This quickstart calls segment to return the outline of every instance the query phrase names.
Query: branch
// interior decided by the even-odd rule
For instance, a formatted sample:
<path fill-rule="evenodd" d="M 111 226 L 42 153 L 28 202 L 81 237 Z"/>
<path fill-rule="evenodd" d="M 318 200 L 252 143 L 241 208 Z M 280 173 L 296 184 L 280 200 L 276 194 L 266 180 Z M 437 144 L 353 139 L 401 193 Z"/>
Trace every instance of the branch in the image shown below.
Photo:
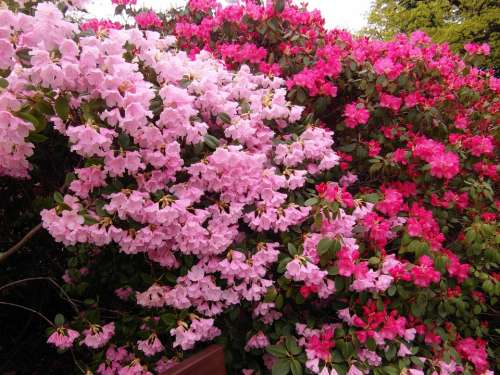
<path fill-rule="evenodd" d="M 29 281 L 46 280 L 48 281 L 60 291 L 68 302 L 70 303 L 77 314 L 79 314 L 79 310 L 75 303 L 73 301 L 65 291 L 53 278 L 49 277 L 31 277 L 33 278 L 28 278 L 19 280 L 0 286 L 0 291 L 15 285 L 24 283 Z"/>
<path fill-rule="evenodd" d="M 19 242 L 10 248 L 6 251 L 2 253 L 0 253 L 0 264 L 6 261 L 7 257 L 8 258 L 23 247 L 25 243 L 29 241 L 42 227 L 42 224 L 40 223 L 29 231 Z"/>
<path fill-rule="evenodd" d="M 53 327 L 55 327 L 54 323 L 51 321 L 45 316 L 39 312 L 33 309 L 29 308 L 25 306 L 20 305 L 13 303 L 11 303 L 0 301 L 0 305 L 3 305 L 15 307 L 31 312 L 37 315 L 43 319 L 50 325 Z"/>

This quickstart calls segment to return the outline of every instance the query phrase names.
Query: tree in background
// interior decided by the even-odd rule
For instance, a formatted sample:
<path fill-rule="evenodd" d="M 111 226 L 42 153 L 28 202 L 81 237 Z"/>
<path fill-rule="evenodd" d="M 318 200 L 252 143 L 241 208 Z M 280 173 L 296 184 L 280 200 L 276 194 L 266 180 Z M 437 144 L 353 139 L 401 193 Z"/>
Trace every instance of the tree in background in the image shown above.
<path fill-rule="evenodd" d="M 389 39 L 399 32 L 408 33 L 419 29 L 426 32 L 436 42 L 448 42 L 452 48 L 457 52 L 463 49 L 464 44 L 469 42 L 480 43 L 488 43 L 491 47 L 490 64 L 497 69 L 500 67 L 500 10 L 497 0 L 387 0 L 375 0 L 368 18 L 369 26 L 363 31 L 373 37 Z"/>

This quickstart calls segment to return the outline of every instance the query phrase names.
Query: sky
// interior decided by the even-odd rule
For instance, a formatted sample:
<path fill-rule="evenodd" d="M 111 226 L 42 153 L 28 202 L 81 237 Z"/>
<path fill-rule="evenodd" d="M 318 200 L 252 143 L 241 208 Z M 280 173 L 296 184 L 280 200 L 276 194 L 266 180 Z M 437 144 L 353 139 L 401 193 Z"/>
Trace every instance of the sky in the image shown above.
<path fill-rule="evenodd" d="M 319 9 L 326 21 L 326 25 L 330 28 L 336 27 L 343 28 L 354 32 L 359 30 L 366 25 L 366 19 L 372 0 L 308 0 L 309 5 L 309 9 Z M 93 17 L 102 18 L 111 18 L 113 15 L 113 7 L 110 0 L 94 0 L 87 8 L 89 12 Z M 187 0 L 138 0 L 138 5 L 143 5 L 158 10 L 167 9 L 172 6 L 183 6 Z"/>

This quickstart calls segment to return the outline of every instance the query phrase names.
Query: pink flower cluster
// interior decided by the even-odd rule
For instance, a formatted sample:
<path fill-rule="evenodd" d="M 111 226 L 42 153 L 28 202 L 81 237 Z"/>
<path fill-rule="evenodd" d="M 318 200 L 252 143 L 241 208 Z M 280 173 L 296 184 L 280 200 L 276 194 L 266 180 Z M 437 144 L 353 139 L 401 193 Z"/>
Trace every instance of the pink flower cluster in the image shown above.
<path fill-rule="evenodd" d="M 194 317 L 189 326 L 185 322 L 181 322 L 177 328 L 171 330 L 170 333 L 175 339 L 173 346 L 174 348 L 179 346 L 184 350 L 192 349 L 196 342 L 205 341 L 209 341 L 221 334 L 220 329 L 214 326 L 214 319 L 201 319 Z"/>
<path fill-rule="evenodd" d="M 429 163 L 430 167 L 430 174 L 438 178 L 451 179 L 460 172 L 460 161 L 458 156 L 454 153 L 450 151 L 446 151 L 444 145 L 430 139 L 422 138 L 418 138 L 415 143 L 413 155 Z"/>
<path fill-rule="evenodd" d="M 135 20 L 138 26 L 145 29 L 153 27 L 160 28 L 162 25 L 162 21 L 154 11 L 144 11 L 142 12 L 141 12 L 135 16 Z"/>

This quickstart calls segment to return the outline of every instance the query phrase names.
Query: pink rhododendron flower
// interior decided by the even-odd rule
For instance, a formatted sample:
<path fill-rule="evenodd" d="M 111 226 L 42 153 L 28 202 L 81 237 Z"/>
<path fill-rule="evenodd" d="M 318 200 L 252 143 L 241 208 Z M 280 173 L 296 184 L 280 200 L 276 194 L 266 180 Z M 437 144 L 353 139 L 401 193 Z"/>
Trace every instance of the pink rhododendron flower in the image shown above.
<path fill-rule="evenodd" d="M 252 349 L 259 349 L 267 347 L 270 343 L 266 335 L 261 331 L 251 337 L 247 342 L 245 346 L 245 351 L 249 351 Z"/>
<path fill-rule="evenodd" d="M 48 338 L 47 342 L 55 346 L 60 349 L 67 349 L 72 347 L 74 340 L 80 336 L 78 332 L 71 329 L 67 329 L 62 327 L 56 329 Z"/>
<path fill-rule="evenodd" d="M 140 340 L 137 342 L 137 346 L 139 350 L 143 351 L 147 356 L 152 356 L 164 350 L 165 349 L 161 342 L 157 336 L 156 334 L 152 334 L 148 339 L 144 340 Z"/>
<path fill-rule="evenodd" d="M 91 348 L 97 349 L 107 344 L 107 343 L 115 333 L 115 326 L 113 322 L 110 323 L 103 326 L 92 325 L 87 329 L 83 331 L 84 338 L 82 343 Z"/>

